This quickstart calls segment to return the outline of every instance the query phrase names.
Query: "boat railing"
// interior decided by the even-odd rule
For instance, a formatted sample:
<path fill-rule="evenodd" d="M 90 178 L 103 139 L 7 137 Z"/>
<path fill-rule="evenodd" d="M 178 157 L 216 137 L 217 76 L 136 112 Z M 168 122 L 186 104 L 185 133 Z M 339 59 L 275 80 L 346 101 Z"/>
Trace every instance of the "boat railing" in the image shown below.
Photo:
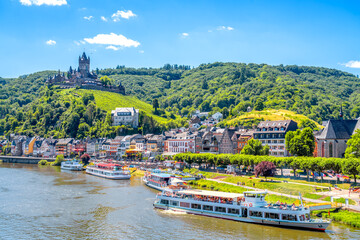
<path fill-rule="evenodd" d="M 185 199 L 194 201 L 203 202 L 212 203 L 216 203 L 230 205 L 235 205 L 233 204 L 237 202 L 231 201 L 219 200 L 211 199 L 207 199 L 195 198 L 188 196 L 181 196 L 177 194 L 165 194 L 167 193 L 163 194 L 160 193 L 160 196 L 168 197 L 172 198 Z"/>

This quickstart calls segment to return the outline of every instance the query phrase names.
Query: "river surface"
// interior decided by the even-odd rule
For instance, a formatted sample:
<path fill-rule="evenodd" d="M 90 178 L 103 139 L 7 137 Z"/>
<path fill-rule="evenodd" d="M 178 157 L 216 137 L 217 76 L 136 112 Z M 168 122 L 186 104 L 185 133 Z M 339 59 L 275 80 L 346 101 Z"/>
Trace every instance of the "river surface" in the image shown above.
<path fill-rule="evenodd" d="M 144 185 L 139 177 L 134 177 L 130 180 L 124 180 L 116 181 L 103 179 L 80 172 L 61 172 L 59 168 L 46 166 L 0 163 L 0 239 L 287 239 L 360 239 L 360 231 L 340 224 L 331 224 L 326 233 L 286 229 L 224 220 L 184 214 L 178 214 L 167 211 L 155 210 L 152 205 L 157 191 L 149 188 Z"/>

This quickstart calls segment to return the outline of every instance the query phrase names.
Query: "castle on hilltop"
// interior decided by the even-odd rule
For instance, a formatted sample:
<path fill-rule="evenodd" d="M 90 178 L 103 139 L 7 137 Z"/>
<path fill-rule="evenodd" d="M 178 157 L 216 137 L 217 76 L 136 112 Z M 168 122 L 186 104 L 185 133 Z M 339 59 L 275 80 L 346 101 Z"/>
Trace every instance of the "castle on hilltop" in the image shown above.
<path fill-rule="evenodd" d="M 60 69 L 54 76 L 49 76 L 46 81 L 47 84 L 52 85 L 58 85 L 62 88 L 72 88 L 79 87 L 85 89 L 90 89 L 106 91 L 114 92 L 122 94 L 125 94 L 125 88 L 120 82 L 118 86 L 104 85 L 98 78 L 97 74 L 93 71 L 90 72 L 90 57 L 86 56 L 85 52 L 83 52 L 82 56 L 79 56 L 79 65 L 77 69 L 72 69 L 71 65 L 69 70 L 66 74 L 64 73 L 60 73 Z"/>

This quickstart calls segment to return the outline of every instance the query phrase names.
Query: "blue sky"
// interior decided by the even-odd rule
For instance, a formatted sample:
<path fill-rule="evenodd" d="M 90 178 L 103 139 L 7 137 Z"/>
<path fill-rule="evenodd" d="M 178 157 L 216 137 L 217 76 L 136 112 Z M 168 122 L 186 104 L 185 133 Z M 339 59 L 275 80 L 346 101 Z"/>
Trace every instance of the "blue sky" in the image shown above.
<path fill-rule="evenodd" d="M 92 57 L 91 68 L 104 68 L 122 65 L 133 67 L 159 67 L 166 63 L 196 66 L 202 63 L 208 63 L 217 61 L 255 63 L 266 63 L 271 65 L 290 64 L 331 67 L 360 75 L 360 1 L 313 1 L 303 0 L 299 1 L 253 0 L 166 0 L 27 0 L 0 0 L 0 77 L 13 77 L 43 70 L 67 70 L 70 65 L 77 67 L 77 58 L 84 50 Z"/>

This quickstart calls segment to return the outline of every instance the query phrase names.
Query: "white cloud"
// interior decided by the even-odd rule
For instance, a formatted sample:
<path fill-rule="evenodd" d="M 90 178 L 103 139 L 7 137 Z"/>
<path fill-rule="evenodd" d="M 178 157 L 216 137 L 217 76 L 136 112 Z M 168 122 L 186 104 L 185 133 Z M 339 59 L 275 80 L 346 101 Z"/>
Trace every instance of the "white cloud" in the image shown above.
<path fill-rule="evenodd" d="M 344 65 L 345 67 L 352 68 L 360 68 L 360 61 L 352 61 L 354 60 L 350 61 L 344 64 L 341 65 Z"/>
<path fill-rule="evenodd" d="M 77 41 L 74 41 L 74 43 L 78 46 L 82 45 Z"/>
<path fill-rule="evenodd" d="M 52 40 L 49 40 L 45 42 L 47 43 L 45 44 L 50 45 L 56 45 L 56 41 Z"/>
<path fill-rule="evenodd" d="M 87 16 L 89 17 L 85 16 L 84 19 L 89 21 L 94 17 L 92 16 Z"/>
<path fill-rule="evenodd" d="M 108 21 L 106 17 L 102 16 L 101 15 L 101 20 L 107 22 Z"/>
<path fill-rule="evenodd" d="M 144 52 L 144 50 L 139 50 L 139 53 L 143 54 Z"/>
<path fill-rule="evenodd" d="M 78 41 L 82 44 L 86 44 L 86 42 L 82 40 Z"/>
<path fill-rule="evenodd" d="M 219 31 L 224 31 L 225 30 L 230 31 L 234 30 L 234 28 L 229 26 L 225 27 L 227 26 L 220 26 L 216 29 Z"/>
<path fill-rule="evenodd" d="M 137 15 L 135 14 L 130 10 L 124 11 L 122 11 L 119 10 L 111 16 L 111 17 L 115 23 L 116 22 L 117 22 L 121 20 L 121 18 L 128 19 L 132 17 L 134 17 Z"/>
<path fill-rule="evenodd" d="M 107 45 L 106 49 L 110 49 L 116 51 L 120 50 L 121 48 L 120 47 L 116 47 L 112 45 L 108 46 Z"/>
<path fill-rule="evenodd" d="M 28 6 L 35 5 L 39 6 L 44 5 L 56 6 L 67 5 L 67 0 L 20 0 L 20 3 L 23 5 Z"/>
<path fill-rule="evenodd" d="M 183 33 L 180 35 L 184 38 L 188 37 L 189 35 L 189 33 Z"/>
<path fill-rule="evenodd" d="M 90 44 L 95 44 L 112 45 L 124 47 L 137 47 L 141 44 L 137 41 L 135 41 L 131 39 L 129 39 L 124 36 L 120 34 L 118 35 L 114 33 L 109 33 L 111 34 L 99 34 L 92 38 L 84 38 L 84 42 L 85 41 Z M 112 49 L 114 48 L 109 48 Z"/>

